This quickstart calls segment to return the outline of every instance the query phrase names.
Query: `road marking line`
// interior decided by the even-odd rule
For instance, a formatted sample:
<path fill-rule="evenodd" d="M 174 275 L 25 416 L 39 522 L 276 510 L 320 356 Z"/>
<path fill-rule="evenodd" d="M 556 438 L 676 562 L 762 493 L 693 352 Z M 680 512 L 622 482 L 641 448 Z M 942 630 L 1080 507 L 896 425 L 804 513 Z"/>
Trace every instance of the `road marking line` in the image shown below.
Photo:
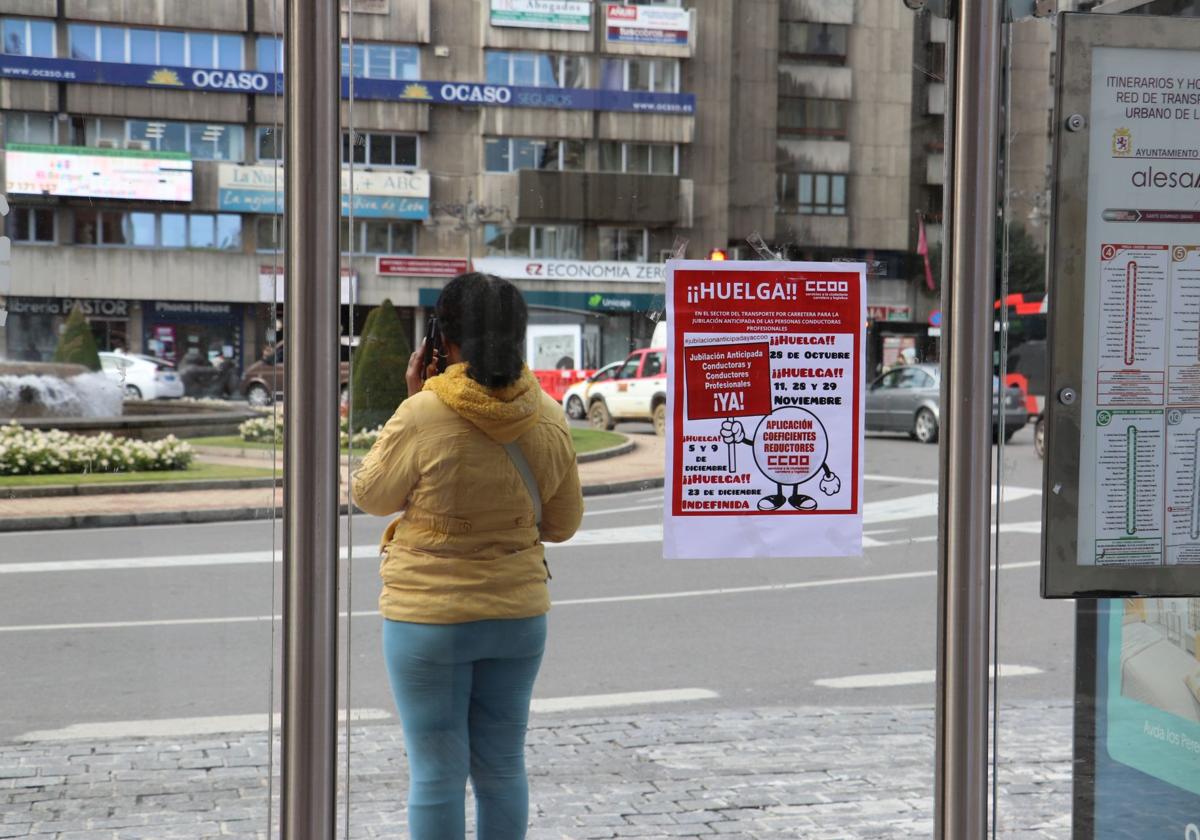
<path fill-rule="evenodd" d="M 272 551 L 262 551 L 184 555 L 176 555 L 35 562 L 0 563 L 0 574 L 125 570 L 153 568 L 178 568 L 182 567 L 263 564 L 272 562 Z M 378 544 L 353 546 L 353 552 L 356 557 L 378 557 Z M 277 550 L 274 554 L 274 560 L 280 563 L 283 553 Z M 344 548 L 340 553 L 341 559 L 347 559 L 347 552 Z"/>
<path fill-rule="evenodd" d="M 910 484 L 926 486 L 938 486 L 939 482 L 937 479 L 925 479 L 908 477 L 866 474 L 863 478 L 867 481 L 883 482 L 903 484 Z"/>
<path fill-rule="evenodd" d="M 938 516 L 938 493 L 927 493 L 873 502 L 867 502 L 864 506 L 863 525 L 870 525 L 928 517 Z M 1003 489 L 1002 500 L 1007 503 L 1041 495 L 1041 490 L 1036 488 L 1010 486 Z"/>
<path fill-rule="evenodd" d="M 844 689 L 855 689 L 906 686 L 935 683 L 937 674 L 934 670 L 919 670 L 915 671 L 857 675 L 844 677 L 819 679 L 814 681 L 814 685 L 827 688 Z M 1035 675 L 1043 673 L 1042 669 L 1027 666 L 1000 664 L 1000 678 Z M 992 668 L 993 676 L 996 670 Z"/>
<path fill-rule="evenodd" d="M 1025 522 L 1003 523 L 1000 528 L 1002 533 L 1038 535 L 1042 534 L 1042 523 L 1039 519 Z M 874 548 L 934 542 L 938 539 L 938 535 L 925 535 L 888 541 L 874 541 L 876 545 L 867 545 L 867 537 L 864 537 L 864 547 Z M 994 534 L 996 530 L 994 523 L 990 530 Z"/>
<path fill-rule="evenodd" d="M 838 586 L 932 578 L 936 576 L 936 569 L 870 576 L 850 577 L 764 585 L 630 595 L 557 600 L 552 603 L 556 607 L 617 603 L 624 603 L 767 592 L 777 592 Z M 242 616 L 107 622 L 0 626 L 0 633 L 120 629 L 269 622 L 273 619 L 268 615 Z M 1040 560 L 1002 564 L 1001 570 L 1013 570 L 1040 567 Z M 351 618 L 379 618 L 378 610 L 364 610 L 350 613 Z M 345 618 L 348 613 L 342 612 L 339 617 Z M 275 615 L 274 620 L 279 621 L 282 617 Z"/>
<path fill-rule="evenodd" d="M 686 702 L 719 698 L 719 693 L 706 689 L 691 688 L 682 689 L 632 692 L 557 698 L 534 698 L 531 703 L 531 711 L 535 713 L 548 713 L 678 702 Z"/>
<path fill-rule="evenodd" d="M 0 574 L 106 571 L 157 568 L 178 568 L 196 566 L 246 565 L 272 562 L 272 553 L 268 550 L 259 551 L 53 561 L 0 563 Z M 938 495 L 934 492 L 868 502 L 864 506 L 864 525 L 875 525 L 937 516 Z M 660 542 L 662 538 L 662 525 L 657 523 L 643 525 L 582 530 L 566 543 L 547 545 L 550 551 L 572 548 Z M 1004 494 L 1004 501 L 1012 502 L 1038 495 L 1042 492 L 1036 488 L 1007 487 Z M 353 554 L 358 559 L 378 557 L 378 545 L 373 543 L 353 546 Z M 864 536 L 864 548 L 875 548 L 903 543 L 929 541 L 920 537 L 912 540 L 883 542 Z M 625 508 L 608 511 L 596 511 L 594 514 L 624 512 L 641 508 Z M 279 562 L 282 554 L 276 551 L 274 561 Z M 347 552 L 343 549 L 339 555 L 345 560 Z"/>
<path fill-rule="evenodd" d="M 168 738 L 227 733 L 264 731 L 268 729 L 268 714 L 256 714 L 80 723 L 74 724 L 58 729 L 32 731 L 16 736 L 15 741 L 34 742 L 76 740 L 114 740 L 128 738 Z M 392 717 L 391 713 L 383 709 L 364 708 L 350 710 L 351 721 L 375 721 Z M 281 724 L 281 714 L 274 714 L 274 724 L 277 731 Z M 346 719 L 346 710 L 342 709 L 338 716 L 343 723 Z"/>
<path fill-rule="evenodd" d="M 584 517 L 619 513 L 645 511 L 646 510 L 661 510 L 663 506 L 661 503 L 654 503 L 645 505 L 615 508 L 608 509 L 588 510 L 584 512 Z"/>

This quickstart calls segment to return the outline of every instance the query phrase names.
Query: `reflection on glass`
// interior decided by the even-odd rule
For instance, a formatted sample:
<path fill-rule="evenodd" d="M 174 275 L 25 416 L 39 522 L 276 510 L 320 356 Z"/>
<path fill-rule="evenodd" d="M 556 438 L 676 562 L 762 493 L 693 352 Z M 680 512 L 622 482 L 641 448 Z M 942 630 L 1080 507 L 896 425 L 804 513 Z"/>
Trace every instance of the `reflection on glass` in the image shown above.
<path fill-rule="evenodd" d="M 213 216 L 204 214 L 194 214 L 189 217 L 189 246 L 195 248 L 211 248 L 215 246 L 216 242 Z"/>
<path fill-rule="evenodd" d="M 187 223 L 187 215 L 178 213 L 163 213 L 161 217 L 161 240 L 164 247 L 171 248 L 182 248 L 188 245 Z"/>
<path fill-rule="evenodd" d="M 96 38 L 95 27 L 71 23 L 68 27 L 69 53 L 72 59 L 94 61 L 97 57 Z"/>
<path fill-rule="evenodd" d="M 54 24 L 43 20 L 12 18 L 5 18 L 0 29 L 0 36 L 3 40 L 0 44 L 0 50 L 8 54 L 35 57 L 52 57 L 56 55 L 54 39 Z"/>
<path fill-rule="evenodd" d="M 187 66 L 209 68 L 215 67 L 215 35 L 203 33 L 189 33 L 189 41 L 190 59 Z"/>
<path fill-rule="evenodd" d="M 230 35 L 218 35 L 217 40 L 217 51 L 216 66 L 223 69 L 239 70 L 243 68 L 243 41 L 240 36 Z"/>
<path fill-rule="evenodd" d="M 388 222 L 371 221 L 363 223 L 365 228 L 365 243 L 363 251 L 367 253 L 390 253 L 389 226 Z"/>
<path fill-rule="evenodd" d="M 157 45 L 158 40 L 155 31 L 138 29 L 130 32 L 130 59 L 131 63 L 148 64 L 158 64 Z"/>
<path fill-rule="evenodd" d="M 256 69 L 260 71 L 277 73 L 282 72 L 282 53 L 280 41 L 272 36 L 263 36 L 259 35 L 255 43 L 256 55 Z M 343 75 L 348 75 L 346 71 L 346 47 L 342 46 Z"/>
<path fill-rule="evenodd" d="M 229 250 L 240 251 L 242 246 L 241 237 L 242 225 L 240 216 L 229 214 L 218 214 L 216 218 L 216 247 L 223 250 Z"/>
<path fill-rule="evenodd" d="M 125 62 L 127 57 L 126 48 L 126 29 L 114 27 L 99 27 L 99 55 L 101 61 L 114 62 Z"/>
<path fill-rule="evenodd" d="M 131 245 L 137 247 L 153 247 L 156 243 L 156 218 L 154 213 L 132 212 L 124 216 L 127 230 L 126 241 Z"/>
<path fill-rule="evenodd" d="M 57 119 L 51 114 L 8 112 L 4 119 L 6 143 L 55 144 L 57 135 Z"/>
<path fill-rule="evenodd" d="M 186 39 L 183 32 L 162 31 L 158 33 L 159 43 L 159 64 L 187 66 L 186 51 Z"/>

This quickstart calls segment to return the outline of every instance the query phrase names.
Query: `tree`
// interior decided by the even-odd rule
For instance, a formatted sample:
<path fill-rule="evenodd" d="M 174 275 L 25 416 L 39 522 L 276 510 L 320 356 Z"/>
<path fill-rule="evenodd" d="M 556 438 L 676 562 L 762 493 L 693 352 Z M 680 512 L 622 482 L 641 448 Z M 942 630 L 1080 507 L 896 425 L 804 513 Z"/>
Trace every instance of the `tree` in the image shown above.
<path fill-rule="evenodd" d="M 385 423 L 408 394 L 405 377 L 411 351 L 401 321 L 389 298 L 369 314 L 355 355 L 351 383 L 354 430 L 373 429 Z"/>
<path fill-rule="evenodd" d="M 1046 289 L 1045 254 L 1038 242 L 1022 226 L 1013 224 L 1009 229 L 1008 258 L 1009 280 L 1009 293 L 1019 293 L 1043 295 Z M 1002 223 L 997 225 L 995 251 L 995 298 L 1000 299 L 1004 262 L 1004 227 Z M 939 243 L 930 247 L 929 258 L 936 288 L 941 288 L 943 246 Z"/>
<path fill-rule="evenodd" d="M 60 335 L 53 359 L 54 362 L 82 365 L 90 370 L 99 371 L 101 367 L 95 340 L 88 322 L 78 302 L 73 308 Z"/>
<path fill-rule="evenodd" d="M 1046 292 L 1045 254 L 1038 242 L 1021 225 L 1010 225 L 1008 250 L 1009 256 L 1009 292 L 1042 295 Z M 1003 277 L 1003 226 L 997 230 L 997 274 L 996 278 L 997 298 Z"/>

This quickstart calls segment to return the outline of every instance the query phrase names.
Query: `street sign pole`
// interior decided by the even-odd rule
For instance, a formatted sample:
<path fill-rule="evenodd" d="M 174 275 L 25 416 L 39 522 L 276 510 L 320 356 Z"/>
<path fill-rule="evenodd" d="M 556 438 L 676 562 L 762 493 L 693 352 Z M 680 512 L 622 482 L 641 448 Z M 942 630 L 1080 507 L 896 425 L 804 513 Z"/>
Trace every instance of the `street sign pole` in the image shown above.
<path fill-rule="evenodd" d="M 997 161 L 1000 131 L 999 114 L 1002 0 L 959 0 L 953 28 L 955 34 L 947 58 L 951 95 L 947 107 L 947 148 L 952 189 L 947 201 L 948 234 L 942 301 L 944 346 L 941 403 L 943 407 L 940 456 L 937 728 L 936 732 L 935 837 L 939 840 L 982 840 L 986 833 L 988 757 L 990 475 L 992 391 L 991 357 Z"/>
<path fill-rule="evenodd" d="M 338 4 L 322 0 L 287 0 L 285 16 L 285 115 L 286 137 L 285 200 L 286 255 L 285 332 L 284 540 L 283 677 L 281 832 L 282 840 L 332 840 L 335 834 L 337 715 L 337 561 L 339 471 L 338 434 L 339 284 L 330 280 L 339 276 L 339 108 L 340 86 Z"/>

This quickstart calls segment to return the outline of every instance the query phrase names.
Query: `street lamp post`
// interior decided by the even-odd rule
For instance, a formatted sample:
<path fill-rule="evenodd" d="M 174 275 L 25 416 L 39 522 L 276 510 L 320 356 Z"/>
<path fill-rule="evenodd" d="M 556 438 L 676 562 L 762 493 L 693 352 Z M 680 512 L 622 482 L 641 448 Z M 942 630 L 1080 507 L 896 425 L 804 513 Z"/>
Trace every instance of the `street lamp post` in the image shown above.
<path fill-rule="evenodd" d="M 432 229 L 444 224 L 454 224 L 453 231 L 467 234 L 467 249 L 468 265 L 473 268 L 473 244 L 474 232 L 480 227 L 490 224 L 498 224 L 505 236 L 510 235 L 514 227 L 512 216 L 508 208 L 503 206 L 483 204 L 476 201 L 472 191 L 468 191 L 467 201 L 463 202 L 436 203 L 431 205 L 429 218 L 425 222 L 425 226 Z"/>

